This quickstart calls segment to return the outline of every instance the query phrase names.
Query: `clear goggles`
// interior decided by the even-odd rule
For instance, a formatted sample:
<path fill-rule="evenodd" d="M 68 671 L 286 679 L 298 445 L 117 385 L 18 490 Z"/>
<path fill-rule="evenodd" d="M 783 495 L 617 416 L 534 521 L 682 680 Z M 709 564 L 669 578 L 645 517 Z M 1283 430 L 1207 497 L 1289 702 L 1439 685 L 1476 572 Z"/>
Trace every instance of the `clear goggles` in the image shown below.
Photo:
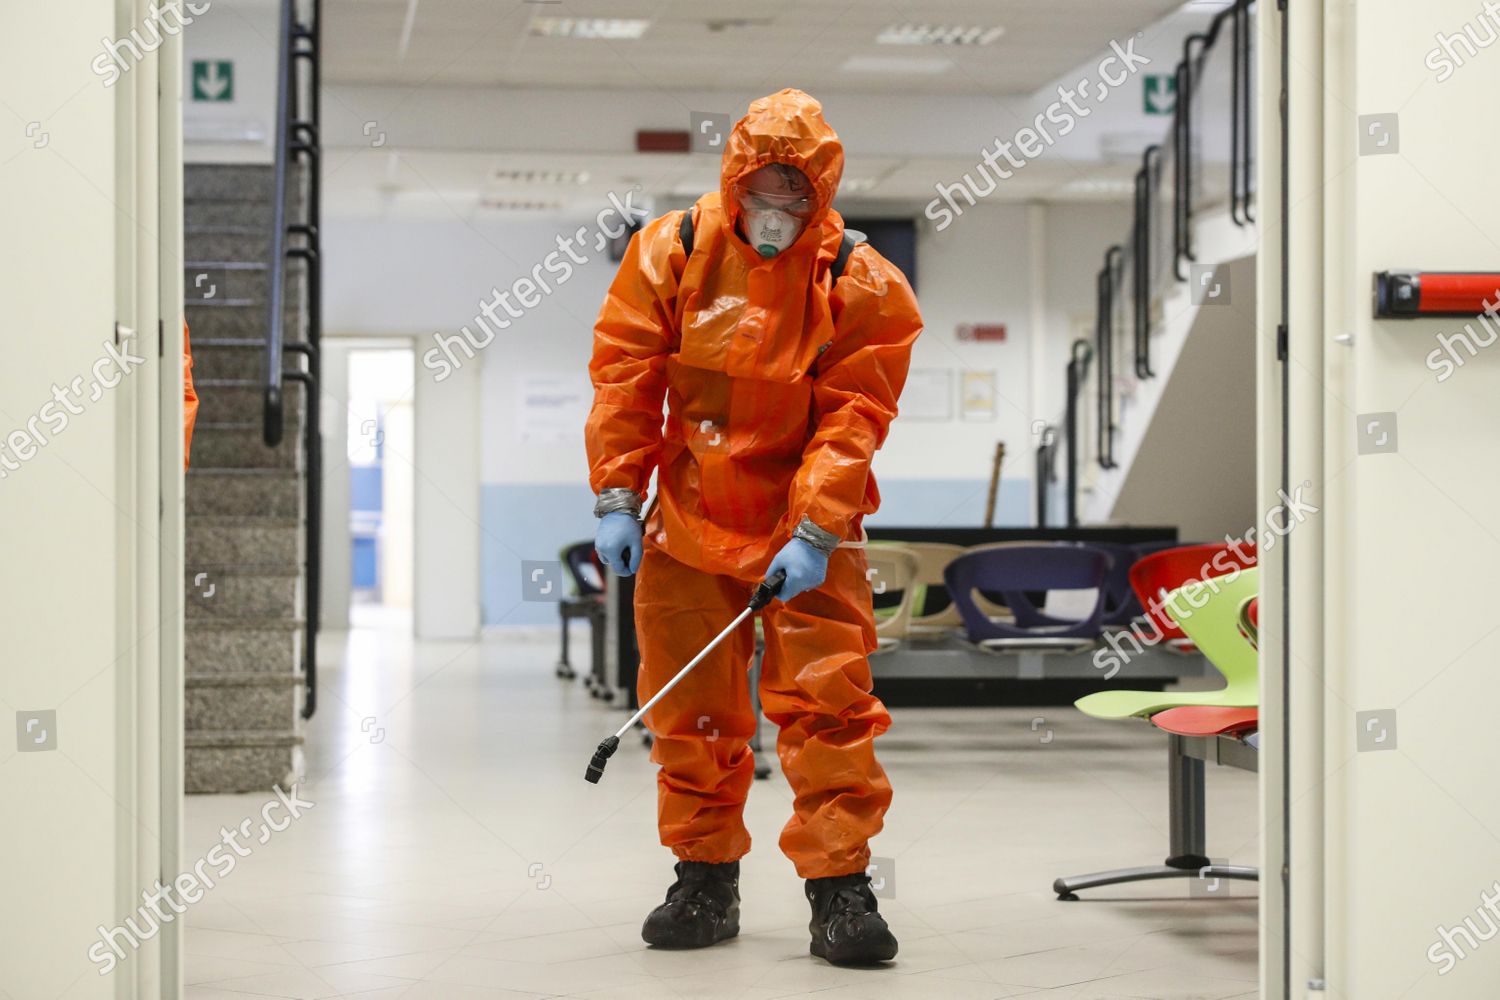
<path fill-rule="evenodd" d="M 763 192 L 739 188 L 735 192 L 737 201 L 742 211 L 747 213 L 754 212 L 777 211 L 805 221 L 814 211 L 814 203 L 811 195 Z"/>

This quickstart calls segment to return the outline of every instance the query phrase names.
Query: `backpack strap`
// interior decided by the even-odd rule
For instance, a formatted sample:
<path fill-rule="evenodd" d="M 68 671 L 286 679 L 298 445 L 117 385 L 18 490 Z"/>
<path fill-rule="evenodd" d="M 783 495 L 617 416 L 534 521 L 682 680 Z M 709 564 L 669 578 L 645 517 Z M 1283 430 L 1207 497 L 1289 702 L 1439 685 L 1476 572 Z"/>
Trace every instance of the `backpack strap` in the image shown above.
<path fill-rule="evenodd" d="M 847 229 L 843 233 L 841 244 L 836 256 L 830 267 L 830 272 L 833 285 L 842 277 L 849 258 L 856 246 L 863 241 L 863 234 Z"/>

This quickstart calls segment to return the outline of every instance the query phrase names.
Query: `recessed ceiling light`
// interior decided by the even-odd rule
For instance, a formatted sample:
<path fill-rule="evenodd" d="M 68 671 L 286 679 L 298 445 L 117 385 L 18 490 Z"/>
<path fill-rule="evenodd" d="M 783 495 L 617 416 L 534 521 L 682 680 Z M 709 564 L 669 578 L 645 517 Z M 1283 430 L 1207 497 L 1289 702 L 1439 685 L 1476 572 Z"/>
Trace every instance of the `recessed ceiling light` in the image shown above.
<path fill-rule="evenodd" d="M 991 44 L 1005 33 L 1003 27 L 974 27 L 907 23 L 887 26 L 876 37 L 877 44 L 898 45 L 970 45 L 975 46 Z"/>
<path fill-rule="evenodd" d="M 933 75 L 945 72 L 953 66 L 950 60 L 941 58 L 902 57 L 898 56 L 852 56 L 839 67 L 842 72 L 900 75 Z"/>
<path fill-rule="evenodd" d="M 588 183 L 590 174 L 586 171 L 558 170 L 514 169 L 501 168 L 494 171 L 492 178 L 495 182 L 528 185 L 580 185 Z"/>
<path fill-rule="evenodd" d="M 863 193 L 872 190 L 879 181 L 873 177 L 857 177 L 842 179 L 839 186 L 840 193 L 847 194 Z"/>
<path fill-rule="evenodd" d="M 529 24 L 529 33 L 533 36 L 612 40 L 639 40 L 650 26 L 650 21 L 643 19 L 549 17 L 534 17 Z"/>

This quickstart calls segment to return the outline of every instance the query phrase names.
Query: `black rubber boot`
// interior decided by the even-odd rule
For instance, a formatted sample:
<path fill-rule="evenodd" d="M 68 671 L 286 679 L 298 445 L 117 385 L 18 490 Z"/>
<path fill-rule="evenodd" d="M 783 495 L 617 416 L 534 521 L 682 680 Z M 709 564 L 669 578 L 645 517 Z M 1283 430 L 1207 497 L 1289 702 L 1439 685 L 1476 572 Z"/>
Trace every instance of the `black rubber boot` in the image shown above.
<path fill-rule="evenodd" d="M 877 908 L 877 901 L 869 885 L 869 876 L 862 872 L 841 876 L 806 880 L 805 892 L 812 908 L 810 952 L 836 965 L 871 965 L 892 960 L 898 951 L 897 941 Z"/>
<path fill-rule="evenodd" d="M 679 949 L 703 948 L 737 935 L 739 930 L 738 862 L 718 863 L 679 861 L 675 867 L 678 878 L 668 890 L 665 901 L 648 915 L 642 929 L 642 937 L 649 944 L 660 948 Z"/>

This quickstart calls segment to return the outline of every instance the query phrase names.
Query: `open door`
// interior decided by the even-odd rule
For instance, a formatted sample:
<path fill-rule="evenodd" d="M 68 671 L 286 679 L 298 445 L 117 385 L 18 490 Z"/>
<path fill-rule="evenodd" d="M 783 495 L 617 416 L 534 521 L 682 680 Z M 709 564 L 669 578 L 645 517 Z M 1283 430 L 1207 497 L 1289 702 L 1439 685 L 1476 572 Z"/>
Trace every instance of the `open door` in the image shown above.
<path fill-rule="evenodd" d="M 0 301 L 8 350 L 0 372 L 0 519 L 6 544 L 0 583 L 6 653 L 0 660 L 0 704 L 6 735 L 0 747 L 0 880 L 9 904 L 0 911 L 0 991 L 15 997 L 150 998 L 179 996 L 175 920 L 155 919 L 142 895 L 175 878 L 180 824 L 181 503 L 182 449 L 180 215 L 180 169 L 178 37 L 159 27 L 172 24 L 175 5 L 81 0 L 61 15 L 53 5 L 6 4 L 0 26 L 17 43 L 0 66 L 0 88 L 9 111 L 22 117 L 0 137 L 0 182 L 7 191 Z M 154 930 L 115 952 L 104 939 L 129 919 Z M 104 42 L 132 37 L 132 43 L 112 53 Z"/>

